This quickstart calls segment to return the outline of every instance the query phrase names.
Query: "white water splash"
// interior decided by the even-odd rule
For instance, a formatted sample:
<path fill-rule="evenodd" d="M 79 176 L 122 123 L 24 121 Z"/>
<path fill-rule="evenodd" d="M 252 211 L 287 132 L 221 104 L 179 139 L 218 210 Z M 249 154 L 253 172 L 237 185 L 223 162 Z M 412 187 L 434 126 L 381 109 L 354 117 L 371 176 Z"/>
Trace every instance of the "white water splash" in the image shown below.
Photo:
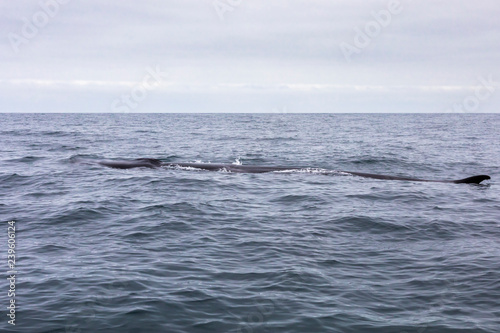
<path fill-rule="evenodd" d="M 340 171 L 326 169 L 318 168 L 303 168 L 301 169 L 294 169 L 286 170 L 272 171 L 275 173 L 303 173 L 322 174 L 348 174 Z"/>

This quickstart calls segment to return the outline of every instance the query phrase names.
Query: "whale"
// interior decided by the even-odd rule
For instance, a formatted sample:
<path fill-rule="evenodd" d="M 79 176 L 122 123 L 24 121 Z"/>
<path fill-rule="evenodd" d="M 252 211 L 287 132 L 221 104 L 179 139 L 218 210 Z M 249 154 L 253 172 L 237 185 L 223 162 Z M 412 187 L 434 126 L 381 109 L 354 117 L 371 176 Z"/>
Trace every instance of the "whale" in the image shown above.
<path fill-rule="evenodd" d="M 297 167 L 273 166 L 245 165 L 210 163 L 192 163 L 162 162 L 161 160 L 152 158 L 138 158 L 131 160 L 102 160 L 97 163 L 101 165 L 115 169 L 148 168 L 154 169 L 163 167 L 178 168 L 189 168 L 212 171 L 223 171 L 235 173 L 258 173 L 279 172 L 303 170 L 311 168 Z M 457 180 L 439 180 L 403 177 L 368 173 L 338 170 L 315 169 L 322 173 L 327 174 L 333 172 L 338 172 L 366 178 L 385 180 L 412 181 L 413 182 L 435 182 L 444 183 L 467 184 L 480 184 L 482 181 L 492 179 L 487 175 L 478 175 Z"/>
<path fill-rule="evenodd" d="M 162 166 L 163 162 L 157 159 L 147 158 L 140 158 L 132 160 L 102 160 L 98 162 L 98 164 L 109 167 L 119 169 L 126 169 L 142 167 L 151 168 L 158 168 Z"/>

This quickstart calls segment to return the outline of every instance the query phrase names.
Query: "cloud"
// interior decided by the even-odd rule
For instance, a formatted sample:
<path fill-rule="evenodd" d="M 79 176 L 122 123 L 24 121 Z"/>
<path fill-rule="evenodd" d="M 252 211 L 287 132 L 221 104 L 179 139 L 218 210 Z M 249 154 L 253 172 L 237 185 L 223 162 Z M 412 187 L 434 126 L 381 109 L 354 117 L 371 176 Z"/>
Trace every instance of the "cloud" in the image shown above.
<path fill-rule="evenodd" d="M 263 111 L 288 106 L 288 110 L 332 112 L 353 110 L 367 112 L 384 109 L 406 112 L 422 110 L 441 111 L 455 101 L 461 101 L 478 83 L 478 77 L 493 76 L 494 80 L 500 81 L 497 60 L 500 54 L 500 27 L 498 6 L 492 0 L 456 4 L 453 0 L 427 1 L 400 0 L 400 13 L 391 15 L 390 22 L 369 38 L 369 43 L 347 61 L 340 47 L 342 42 L 355 45 L 358 31 L 366 33 L 366 27 L 377 23 L 377 15 L 389 9 L 391 1 L 263 0 L 221 1 L 232 8 L 223 13 L 222 20 L 212 0 L 126 1 L 83 1 L 41 0 L 43 1 L 3 2 L 0 16 L 4 37 L 0 43 L 1 101 L 2 111 L 72 110 L 109 112 L 111 102 L 141 82 L 148 67 L 160 66 L 169 76 L 142 102 L 138 112 L 161 112 L 174 106 L 183 111 Z M 15 51 L 8 34 L 22 36 L 27 22 L 34 24 L 38 31 Z M 43 26 L 36 27 L 36 19 L 45 8 L 52 8 L 53 14 Z M 480 107 L 485 111 L 494 112 L 498 109 L 497 93 Z"/>

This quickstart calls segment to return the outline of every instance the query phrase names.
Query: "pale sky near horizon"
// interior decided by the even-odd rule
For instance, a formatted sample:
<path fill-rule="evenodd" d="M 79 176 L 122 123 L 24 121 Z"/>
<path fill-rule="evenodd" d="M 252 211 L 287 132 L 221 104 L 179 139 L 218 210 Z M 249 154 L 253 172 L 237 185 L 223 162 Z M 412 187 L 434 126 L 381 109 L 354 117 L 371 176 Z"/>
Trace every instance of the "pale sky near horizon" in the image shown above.
<path fill-rule="evenodd" d="M 500 4 L 492 0 L 465 1 L 449 0 L 334 1 L 320 0 L 169 0 L 125 1 L 69 0 L 5 1 L 0 2 L 2 37 L 0 44 L 0 112 L 361 112 L 498 112 L 500 104 Z"/>

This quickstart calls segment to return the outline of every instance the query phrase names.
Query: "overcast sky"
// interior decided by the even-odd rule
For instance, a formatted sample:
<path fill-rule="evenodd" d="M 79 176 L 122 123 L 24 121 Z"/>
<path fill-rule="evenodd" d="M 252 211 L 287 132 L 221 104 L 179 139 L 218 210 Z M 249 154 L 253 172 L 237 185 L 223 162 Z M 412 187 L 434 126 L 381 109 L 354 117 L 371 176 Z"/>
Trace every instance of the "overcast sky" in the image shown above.
<path fill-rule="evenodd" d="M 500 108 L 500 6 L 497 0 L 395 0 L 391 1 L 359 0 L 151 0 L 147 1 L 101 0 L 67 0 L 15 1 L 1 0 L 0 85 L 0 112 L 404 112 L 498 112 Z"/>

